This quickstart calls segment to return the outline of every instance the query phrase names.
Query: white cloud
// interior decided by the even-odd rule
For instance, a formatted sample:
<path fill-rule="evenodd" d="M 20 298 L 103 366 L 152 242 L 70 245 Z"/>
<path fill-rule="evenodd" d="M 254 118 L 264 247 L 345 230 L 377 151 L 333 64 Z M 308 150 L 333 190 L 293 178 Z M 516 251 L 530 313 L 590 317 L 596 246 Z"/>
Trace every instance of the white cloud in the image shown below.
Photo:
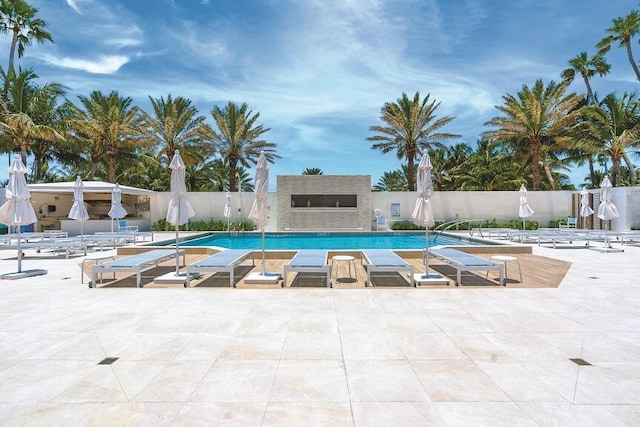
<path fill-rule="evenodd" d="M 81 14 L 83 13 L 79 6 L 79 3 L 89 3 L 93 0 L 66 0 L 67 5 L 73 9 L 77 13 Z"/>
<path fill-rule="evenodd" d="M 125 64 L 129 62 L 129 58 L 125 56 L 115 55 L 105 55 L 101 56 L 96 60 L 91 60 L 65 57 L 59 58 L 52 55 L 43 55 L 40 59 L 58 67 L 79 70 L 94 74 L 112 74 L 116 72 Z"/>

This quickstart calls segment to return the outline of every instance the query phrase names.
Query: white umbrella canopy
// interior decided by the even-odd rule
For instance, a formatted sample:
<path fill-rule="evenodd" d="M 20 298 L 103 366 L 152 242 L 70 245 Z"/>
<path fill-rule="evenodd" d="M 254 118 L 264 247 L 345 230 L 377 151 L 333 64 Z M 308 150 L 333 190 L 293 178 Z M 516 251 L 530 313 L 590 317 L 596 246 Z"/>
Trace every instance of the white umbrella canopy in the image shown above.
<path fill-rule="evenodd" d="M 255 223 L 255 225 L 261 229 L 262 241 L 262 275 L 265 275 L 265 258 L 264 235 L 264 229 L 268 221 L 267 202 L 267 198 L 269 175 L 269 169 L 267 160 L 264 152 L 261 152 L 257 163 L 254 180 L 256 198 L 253 204 L 248 217 Z"/>
<path fill-rule="evenodd" d="M 111 218 L 111 231 L 114 232 L 114 219 L 118 219 L 126 217 L 128 213 L 123 206 L 121 202 L 121 198 L 122 194 L 119 185 L 116 183 L 112 191 L 111 200 L 111 207 L 107 215 Z"/>
<path fill-rule="evenodd" d="M 226 231 L 230 231 L 230 220 L 232 213 L 231 199 L 231 195 L 228 191 L 226 194 L 226 200 L 223 214 L 226 219 L 227 217 L 228 226 Z"/>
<path fill-rule="evenodd" d="M 525 228 L 525 218 L 532 216 L 534 214 L 534 210 L 528 205 L 528 193 L 526 188 L 523 183 L 519 190 L 519 196 L 520 200 L 519 207 L 519 217 L 523 219 L 523 231 Z"/>
<path fill-rule="evenodd" d="M 68 214 L 68 218 L 80 221 L 80 234 L 82 239 L 83 233 L 83 221 L 90 219 L 86 208 L 84 204 L 83 195 L 83 184 L 80 176 L 78 176 L 74 185 L 74 189 L 73 194 L 74 201 Z"/>
<path fill-rule="evenodd" d="M 175 229 L 176 249 L 176 275 L 179 275 L 179 226 L 187 223 L 189 219 L 196 214 L 186 198 L 187 191 L 185 182 L 186 172 L 186 168 L 178 150 L 176 150 L 169 166 L 171 170 L 170 187 L 171 195 L 166 220 L 177 228 Z"/>
<path fill-rule="evenodd" d="M 612 184 L 608 176 L 605 176 L 600 185 L 600 203 L 597 214 L 598 218 L 607 221 L 617 218 L 620 216 L 617 208 L 612 201 Z M 605 226 L 605 248 L 611 248 L 611 246 L 607 234 L 607 229 Z"/>
<path fill-rule="evenodd" d="M 427 249 L 426 256 L 426 270 L 425 274 L 429 274 L 429 259 L 428 255 L 429 237 L 429 227 L 435 226 L 435 222 L 431 200 L 431 196 L 433 192 L 433 186 L 431 173 L 432 169 L 432 164 L 428 153 L 424 153 L 418 166 L 417 179 L 417 191 L 418 195 L 412 215 L 413 223 L 419 226 L 424 226 L 426 230 L 425 243 Z"/>
<path fill-rule="evenodd" d="M 618 212 L 617 207 L 613 204 L 612 199 L 612 184 L 608 176 L 605 176 L 601 183 L 600 188 L 600 197 L 601 201 L 599 206 L 597 215 L 600 219 L 605 220 L 609 220 L 617 218 L 620 216 Z"/>
<path fill-rule="evenodd" d="M 22 268 L 21 264 L 22 258 L 22 253 L 20 247 L 21 234 L 20 226 L 31 224 L 37 222 L 37 217 L 34 209 L 30 201 L 30 193 L 26 183 L 25 177 L 27 170 L 21 159 L 20 155 L 16 155 L 8 170 L 9 174 L 9 180 L 5 190 L 7 200 L 0 208 L 0 222 L 8 226 L 17 226 L 18 239 L 17 243 L 18 259 L 18 273 L 22 273 Z M 42 270 L 41 274 L 46 274 L 46 271 Z"/>
<path fill-rule="evenodd" d="M 590 205 L 589 200 L 589 192 L 585 189 L 583 189 L 580 193 L 580 216 L 583 217 L 587 217 L 593 214 L 594 212 Z"/>

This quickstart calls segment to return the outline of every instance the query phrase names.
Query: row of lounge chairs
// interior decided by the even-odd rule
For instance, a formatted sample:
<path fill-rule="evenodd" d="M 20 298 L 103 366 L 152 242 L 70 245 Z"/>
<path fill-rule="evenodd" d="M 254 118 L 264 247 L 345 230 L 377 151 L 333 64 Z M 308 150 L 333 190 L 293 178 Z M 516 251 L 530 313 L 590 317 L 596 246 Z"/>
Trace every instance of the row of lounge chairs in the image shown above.
<path fill-rule="evenodd" d="M 585 247 L 590 247 L 592 242 L 618 242 L 623 245 L 628 244 L 640 244 L 640 231 L 626 231 L 620 232 L 616 231 L 594 230 L 570 228 L 562 227 L 564 228 L 540 228 L 536 230 L 521 230 L 505 228 L 475 228 L 471 230 L 471 235 L 497 240 L 507 240 L 520 243 L 543 244 L 551 244 L 554 249 L 558 244 L 565 243 L 583 242 Z"/>
<path fill-rule="evenodd" d="M 98 279 L 107 272 L 133 273 L 137 275 L 136 285 L 141 288 L 141 272 L 177 255 L 174 249 L 156 249 L 151 251 L 92 266 L 90 287 L 94 287 Z M 184 287 L 190 287 L 191 279 L 201 273 L 229 273 L 229 287 L 235 287 L 234 271 L 241 263 L 250 258 L 254 267 L 253 250 L 226 249 L 186 266 Z M 428 250 L 429 255 L 440 259 L 457 270 L 455 285 L 461 285 L 461 273 L 465 271 L 499 271 L 500 284 L 504 284 L 504 265 L 453 249 L 436 247 Z M 411 285 L 417 286 L 414 276 L 414 266 L 390 250 L 382 249 L 362 250 L 363 259 L 366 263 L 367 280 L 364 286 L 373 286 L 372 274 L 384 272 L 398 274 L 405 272 Z M 281 286 L 287 285 L 289 273 L 319 273 L 326 277 L 326 285 L 331 287 L 331 266 L 328 261 L 328 250 L 299 250 L 283 268 L 284 278 Z M 184 264 L 184 252 L 180 251 L 182 255 Z"/>

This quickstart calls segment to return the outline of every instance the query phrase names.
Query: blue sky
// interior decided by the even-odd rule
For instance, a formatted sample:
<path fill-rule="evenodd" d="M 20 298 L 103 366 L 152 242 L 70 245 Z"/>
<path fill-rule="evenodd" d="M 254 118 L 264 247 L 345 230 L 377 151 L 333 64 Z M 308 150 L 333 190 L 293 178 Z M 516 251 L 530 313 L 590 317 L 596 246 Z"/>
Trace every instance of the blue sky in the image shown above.
<path fill-rule="evenodd" d="M 370 174 L 374 185 L 383 173 L 401 167 L 396 155 L 371 150 L 369 126 L 378 124 L 381 105 L 417 91 L 441 102 L 438 113 L 457 117 L 445 130 L 463 135 L 459 141 L 474 145 L 506 93 L 514 94 L 525 84 L 530 86 L 539 78 L 558 81 L 569 59 L 584 51 L 594 54 L 594 45 L 603 37 L 613 18 L 626 15 L 639 4 L 626 0 L 431 0 L 31 0 L 47 23 L 56 43 L 28 46 L 19 65 L 33 68 L 42 82 L 55 81 L 67 85 L 71 101 L 94 90 L 115 91 L 133 98 L 139 107 L 149 111 L 148 96 L 183 96 L 191 99 L 210 122 L 212 106 L 246 102 L 254 112 L 260 112 L 259 122 L 270 129 L 265 138 L 278 144 L 279 159 L 271 166 L 271 174 L 300 174 L 305 168 L 318 167 L 326 174 Z M 592 80 L 594 90 L 601 95 L 639 89 L 623 49 L 613 48 L 606 58 L 613 67 L 610 75 Z M 0 35 L 0 63 L 6 68 L 10 39 L 8 35 Z M 582 82 L 578 79 L 571 89 L 584 92 Z M 582 181 L 583 172 L 572 174 L 575 184 Z M 640 60 L 640 47 L 634 42 L 636 57 Z"/>

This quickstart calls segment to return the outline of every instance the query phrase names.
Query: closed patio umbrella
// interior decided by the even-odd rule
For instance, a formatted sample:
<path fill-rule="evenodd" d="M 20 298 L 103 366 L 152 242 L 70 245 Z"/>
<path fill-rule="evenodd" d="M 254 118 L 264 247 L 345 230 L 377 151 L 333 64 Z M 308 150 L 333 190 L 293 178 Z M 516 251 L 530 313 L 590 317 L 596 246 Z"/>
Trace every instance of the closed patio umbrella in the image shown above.
<path fill-rule="evenodd" d="M 27 225 L 37 222 L 37 217 L 35 211 L 30 201 L 30 193 L 26 183 L 25 175 L 27 170 L 21 160 L 21 155 L 16 155 L 9 168 L 9 180 L 5 189 L 7 201 L 0 208 L 0 222 L 10 227 L 17 226 L 17 248 L 18 272 L 5 274 L 0 277 L 5 278 L 14 278 L 44 274 L 47 274 L 47 270 L 38 270 L 22 271 L 22 252 L 20 247 L 21 235 L 21 225 Z"/>
<path fill-rule="evenodd" d="M 424 226 L 426 231 L 425 239 L 426 251 L 426 267 L 425 276 L 429 277 L 429 254 L 428 250 L 429 244 L 429 228 L 435 225 L 434 216 L 431 201 L 431 196 L 433 192 L 433 186 L 431 173 L 432 169 L 432 164 L 429 155 L 425 151 L 418 166 L 417 179 L 417 189 L 418 195 L 412 215 L 413 223 L 419 226 Z"/>
<path fill-rule="evenodd" d="M 176 150 L 169 166 L 171 170 L 170 186 L 171 196 L 166 219 L 170 224 L 175 225 L 176 267 L 176 276 L 179 275 L 179 226 L 187 223 L 189 218 L 195 216 L 194 210 L 186 199 L 187 190 L 185 182 L 186 172 L 186 168 L 178 150 Z"/>
<path fill-rule="evenodd" d="M 261 231 L 262 261 L 262 275 L 266 276 L 265 267 L 265 249 L 264 230 L 268 221 L 267 202 L 267 198 L 269 175 L 269 169 L 267 160 L 264 152 L 261 152 L 258 160 L 254 178 L 255 192 L 256 197 L 248 216 Z"/>
<path fill-rule="evenodd" d="M 128 213 L 122 205 L 121 200 L 121 191 L 119 185 L 116 183 L 112 191 L 111 200 L 111 207 L 107 215 L 111 218 L 111 232 L 115 231 L 114 230 L 114 219 L 118 219 L 126 217 Z"/>
<path fill-rule="evenodd" d="M 227 230 L 229 233 L 230 229 L 230 218 L 232 214 L 231 199 L 231 195 L 228 191 L 226 194 L 226 200 L 224 208 L 224 212 L 223 214 L 226 219 L 227 217 Z"/>
<path fill-rule="evenodd" d="M 68 218 L 80 221 L 80 234 L 81 240 L 83 237 L 83 225 L 84 221 L 90 219 L 86 208 L 84 204 L 83 195 L 83 184 L 80 176 L 78 176 L 74 185 L 73 195 L 74 201 L 69 212 Z"/>
<path fill-rule="evenodd" d="M 522 184 L 519 191 L 520 202 L 519 207 L 519 217 L 523 219 L 523 232 L 526 228 L 525 225 L 526 218 L 532 216 L 534 212 L 532 208 L 529 206 L 527 201 L 528 197 L 528 193 L 526 187 Z"/>
<path fill-rule="evenodd" d="M 605 176 L 600 185 L 600 199 L 601 201 L 598 210 L 597 216 L 601 219 L 607 221 L 617 218 L 620 216 L 617 208 L 612 201 L 612 184 L 608 176 Z M 610 248 L 611 246 L 607 234 L 607 228 L 605 225 L 605 247 Z"/>
<path fill-rule="evenodd" d="M 592 215 L 594 212 L 590 205 L 589 200 L 589 193 L 586 188 L 581 190 L 580 195 L 580 216 L 585 218 L 585 225 L 582 226 L 586 229 L 586 218 Z"/>

